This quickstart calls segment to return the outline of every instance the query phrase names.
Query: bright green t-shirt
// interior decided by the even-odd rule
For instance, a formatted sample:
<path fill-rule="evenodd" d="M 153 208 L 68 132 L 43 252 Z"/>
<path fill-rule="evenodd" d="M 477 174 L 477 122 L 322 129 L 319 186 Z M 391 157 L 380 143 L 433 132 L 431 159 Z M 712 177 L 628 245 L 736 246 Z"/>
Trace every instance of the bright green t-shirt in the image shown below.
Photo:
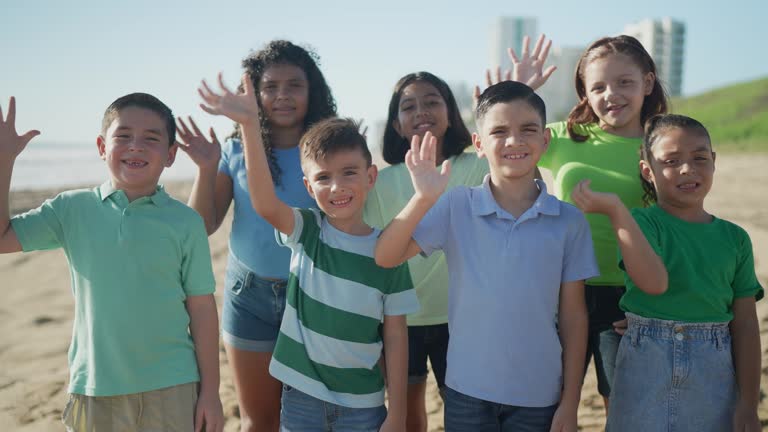
<path fill-rule="evenodd" d="M 193 341 L 188 331 L 190 319 L 185 304 L 186 297 L 211 294 L 215 291 L 207 234 L 201 217 L 192 209 L 170 197 L 160 186 L 153 195 L 129 202 L 123 191 L 115 190 L 109 181 L 97 188 L 64 192 L 33 210 L 13 218 L 11 224 L 24 251 L 63 248 L 69 263 L 75 306 L 73 334 L 69 352 L 70 380 L 68 392 L 90 396 L 106 396 L 139 393 L 196 381 L 199 377 Z"/>
<path fill-rule="evenodd" d="M 551 170 L 554 177 L 554 192 L 558 199 L 573 204 L 570 194 L 578 182 L 585 179 L 591 179 L 591 188 L 596 191 L 616 193 L 628 209 L 642 207 L 642 187 L 639 175 L 639 152 L 642 142 L 642 138 L 626 138 L 610 134 L 602 130 L 597 124 L 577 125 L 576 131 L 589 137 L 585 142 L 574 142 L 567 133 L 566 121 L 548 125 L 552 134 L 552 139 L 549 147 L 540 160 L 539 166 Z M 590 227 L 596 256 L 601 275 L 586 282 L 592 285 L 624 285 L 624 277 L 616 262 L 617 244 L 614 231 L 607 216 L 594 214 L 586 214 Z"/>
<path fill-rule="evenodd" d="M 621 309 L 644 317 L 689 322 L 727 322 L 733 319 L 732 305 L 735 298 L 754 296 L 758 299 L 763 298 L 763 289 L 756 278 L 752 245 L 748 233 L 733 223 L 714 217 L 710 223 L 691 223 L 674 217 L 655 205 L 648 208 L 632 210 L 632 214 L 652 247 L 661 258 L 668 272 L 668 290 L 662 295 L 654 296 L 644 293 L 626 276 L 627 291 L 620 301 Z M 624 268 L 621 260 L 619 266 Z"/>
<path fill-rule="evenodd" d="M 417 326 L 443 324 L 448 322 L 448 273 L 444 255 L 438 251 L 426 258 L 420 255 L 415 256 L 407 262 L 421 307 L 418 312 L 407 317 L 408 325 Z M 368 195 L 365 208 L 364 219 L 371 226 L 382 229 L 402 210 L 413 195 L 414 191 L 409 173 L 405 164 L 401 163 L 383 169 L 379 174 L 374 188 Z M 489 171 L 487 160 L 478 158 L 474 151 L 468 151 L 451 158 L 451 176 L 446 190 L 458 185 L 475 186 L 482 184 L 484 177 Z"/>

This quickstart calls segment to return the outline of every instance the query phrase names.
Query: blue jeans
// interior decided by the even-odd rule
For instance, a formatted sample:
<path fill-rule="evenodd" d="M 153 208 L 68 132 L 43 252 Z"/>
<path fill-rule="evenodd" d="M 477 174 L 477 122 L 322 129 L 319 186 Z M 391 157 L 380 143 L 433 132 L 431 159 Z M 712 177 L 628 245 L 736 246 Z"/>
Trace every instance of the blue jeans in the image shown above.
<path fill-rule="evenodd" d="M 546 407 L 523 407 L 506 405 L 482 400 L 460 393 L 447 386 L 444 389 L 444 419 L 446 432 L 549 432 L 557 405 Z"/>
<path fill-rule="evenodd" d="M 644 318 L 627 312 L 629 327 L 621 342 L 617 359 L 607 427 L 606 431 L 623 432 L 643 431 L 690 432 L 715 432 L 731 430 L 734 405 L 737 397 L 737 387 L 731 351 L 731 338 L 728 323 L 691 323 Z"/>
<path fill-rule="evenodd" d="M 276 342 L 281 323 L 286 301 L 286 280 L 270 280 L 261 278 L 246 267 L 230 254 L 226 273 L 221 325 L 222 331 L 222 338 L 225 343 L 239 350 L 259 352 L 272 352 Z"/>
<path fill-rule="evenodd" d="M 355 408 L 345 407 L 321 400 L 306 394 L 290 386 L 283 385 L 282 400 L 282 407 L 280 417 L 280 432 L 378 432 L 386 417 L 387 413 L 384 405 L 373 408 Z"/>

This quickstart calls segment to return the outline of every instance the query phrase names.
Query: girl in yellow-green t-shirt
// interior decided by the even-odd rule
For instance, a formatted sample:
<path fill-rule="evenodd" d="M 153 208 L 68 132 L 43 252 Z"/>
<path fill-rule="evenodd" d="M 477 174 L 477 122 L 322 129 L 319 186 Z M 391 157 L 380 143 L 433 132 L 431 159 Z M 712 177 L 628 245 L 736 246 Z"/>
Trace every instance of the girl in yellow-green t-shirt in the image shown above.
<path fill-rule="evenodd" d="M 473 151 L 464 152 L 471 144 L 471 137 L 461 117 L 457 103 L 448 85 L 438 77 L 427 71 L 407 74 L 396 83 L 388 110 L 388 117 L 383 139 L 383 157 L 391 166 L 380 171 L 375 187 L 368 195 L 365 210 L 365 219 L 368 224 L 383 229 L 402 209 L 414 193 L 409 173 L 404 163 L 405 154 L 410 148 L 410 140 L 415 135 L 421 137 L 429 131 L 437 140 L 437 168 L 448 158 L 452 167 L 448 188 L 459 185 L 474 186 L 481 184 L 488 171 L 487 160 L 478 158 Z M 411 259 L 408 264 L 421 307 L 420 311 L 408 316 L 409 348 L 409 372 L 407 426 L 408 432 L 427 430 L 425 398 L 428 358 L 439 388 L 444 385 L 448 339 L 448 275 L 444 255 L 436 253 L 427 258 L 418 256 Z"/>

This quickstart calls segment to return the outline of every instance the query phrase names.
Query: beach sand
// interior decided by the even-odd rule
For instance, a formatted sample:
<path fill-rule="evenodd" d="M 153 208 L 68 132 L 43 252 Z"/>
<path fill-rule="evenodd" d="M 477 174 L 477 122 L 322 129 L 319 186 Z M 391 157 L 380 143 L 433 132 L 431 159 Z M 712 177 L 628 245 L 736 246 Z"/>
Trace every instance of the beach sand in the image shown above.
<path fill-rule="evenodd" d="M 71 336 L 73 305 L 67 263 L 63 253 L 59 250 L 0 256 L 0 278 L 3 300 L 0 304 L 0 420 L 0 430 L 24 432 L 44 432 L 64 430 L 59 418 L 66 401 L 67 351 Z M 719 155 L 714 187 L 707 202 L 707 208 L 719 217 L 733 221 L 747 230 L 753 241 L 758 276 L 763 286 L 768 285 L 768 201 L 765 197 L 768 190 L 768 155 Z M 579 413 L 579 428 L 584 431 L 600 431 L 604 423 L 604 412 L 591 367 L 585 381 Z M 230 370 L 223 348 L 220 352 L 222 378 L 221 396 L 227 421 L 225 432 L 239 431 L 238 410 Z M 209 238 L 217 284 L 216 300 L 220 300 L 226 260 L 229 223 L 225 222 L 222 229 Z M 14 213 L 38 206 L 45 198 L 55 195 L 55 190 L 41 191 L 18 191 L 11 194 L 11 208 Z M 762 300 L 758 305 L 763 354 L 762 389 L 768 388 L 768 302 Z M 430 375 L 427 402 L 431 431 L 443 431 L 442 404 Z M 185 201 L 191 185 L 187 182 L 170 184 L 167 190 L 176 197 Z M 768 402 L 761 400 L 760 415 L 764 425 L 768 425 Z"/>

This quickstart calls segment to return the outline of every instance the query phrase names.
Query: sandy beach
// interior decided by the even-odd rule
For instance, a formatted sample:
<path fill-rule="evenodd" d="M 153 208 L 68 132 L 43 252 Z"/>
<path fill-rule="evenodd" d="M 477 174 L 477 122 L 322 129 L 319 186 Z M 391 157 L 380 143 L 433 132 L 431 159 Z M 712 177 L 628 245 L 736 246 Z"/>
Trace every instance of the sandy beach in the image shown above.
<path fill-rule="evenodd" d="M 6 431 L 31 432 L 46 432 L 64 429 L 59 419 L 66 400 L 67 360 L 66 355 L 71 335 L 73 308 L 69 274 L 64 254 L 59 250 L 0 256 L 0 278 L 3 300 L 0 306 L 0 429 Z M 720 217 L 737 223 L 748 231 L 753 241 L 758 276 L 764 287 L 768 285 L 768 177 L 768 155 L 718 155 L 715 184 L 707 203 L 708 210 Z M 597 392 L 594 373 L 590 370 L 585 381 L 579 413 L 579 426 L 582 431 L 602 431 L 604 420 L 602 401 Z M 221 396 L 227 421 L 225 432 L 239 431 L 238 413 L 231 372 L 222 347 L 220 354 L 222 378 Z M 225 222 L 222 229 L 210 237 L 211 251 L 217 283 L 217 301 L 221 295 L 226 260 L 229 223 Z M 12 214 L 37 206 L 46 198 L 55 196 L 56 190 L 12 192 L 10 200 Z M 763 353 L 762 389 L 768 388 L 768 301 L 760 301 L 758 305 Z M 443 431 L 442 404 L 432 380 L 427 401 L 430 420 L 430 431 Z M 168 184 L 169 193 L 185 202 L 191 185 L 187 182 Z M 768 425 L 768 401 L 762 400 L 759 408 L 763 425 Z"/>

